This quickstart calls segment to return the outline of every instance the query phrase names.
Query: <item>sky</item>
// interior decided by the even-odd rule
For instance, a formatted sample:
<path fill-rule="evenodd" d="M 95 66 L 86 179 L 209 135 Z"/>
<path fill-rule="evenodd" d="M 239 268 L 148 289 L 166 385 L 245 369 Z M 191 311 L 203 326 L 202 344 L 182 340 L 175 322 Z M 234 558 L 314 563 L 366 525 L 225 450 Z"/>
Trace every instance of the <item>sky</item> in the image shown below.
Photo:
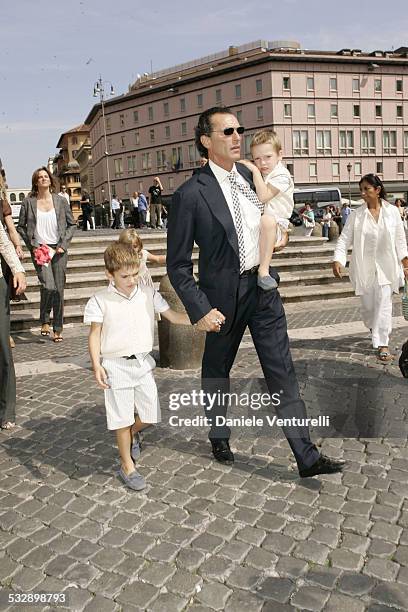
<path fill-rule="evenodd" d="M 367 51 L 408 46 L 408 6 L 406 0 L 266 0 L 249 1 L 191 0 L 152 0 L 148 3 L 140 0 L 72 0 L 65 2 L 50 0 L 0 0 L 1 37 L 0 42 L 0 154 L 10 188 L 30 187 L 32 170 L 46 163 L 49 157 L 57 152 L 56 145 L 61 133 L 83 122 L 96 100 L 92 95 L 94 83 L 100 75 L 113 84 L 117 95 L 126 92 L 138 73 L 154 71 L 256 40 L 297 40 L 304 49 L 338 50 L 342 48 L 357 48 Z"/>

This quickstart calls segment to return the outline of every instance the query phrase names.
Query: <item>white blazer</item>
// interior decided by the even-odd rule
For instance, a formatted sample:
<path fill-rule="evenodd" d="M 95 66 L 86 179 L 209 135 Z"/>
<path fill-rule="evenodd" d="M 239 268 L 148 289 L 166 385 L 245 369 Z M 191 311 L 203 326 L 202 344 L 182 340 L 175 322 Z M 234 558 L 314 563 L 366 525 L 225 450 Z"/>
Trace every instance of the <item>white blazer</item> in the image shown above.
<path fill-rule="evenodd" d="M 408 255 L 407 243 L 403 225 L 398 209 L 382 199 L 382 213 L 385 232 L 381 235 L 384 242 L 378 252 L 378 256 L 381 260 L 381 267 L 394 292 L 399 293 L 399 287 L 404 286 L 404 276 L 401 260 Z M 364 219 L 367 206 L 364 204 L 357 209 L 352 211 L 337 241 L 333 259 L 345 267 L 347 258 L 347 252 L 349 248 L 353 249 L 349 268 L 350 280 L 357 295 L 361 295 L 365 288 L 364 278 L 367 267 L 363 259 L 365 237 L 364 226 Z"/>

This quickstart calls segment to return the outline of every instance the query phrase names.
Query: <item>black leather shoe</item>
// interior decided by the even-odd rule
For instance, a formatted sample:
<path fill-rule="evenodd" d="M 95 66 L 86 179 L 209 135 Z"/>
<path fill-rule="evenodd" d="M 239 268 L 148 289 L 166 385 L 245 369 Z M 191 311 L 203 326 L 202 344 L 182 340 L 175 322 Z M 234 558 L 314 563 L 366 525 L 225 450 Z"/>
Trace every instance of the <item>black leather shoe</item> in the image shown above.
<path fill-rule="evenodd" d="M 228 439 L 211 439 L 212 448 L 212 452 L 215 459 L 221 463 L 228 465 L 233 464 L 234 460 L 234 456 L 230 448 Z"/>
<path fill-rule="evenodd" d="M 341 460 L 334 460 L 329 458 L 324 455 L 320 455 L 320 456 L 316 463 L 309 468 L 299 470 L 300 477 L 304 478 L 311 477 L 321 474 L 329 474 L 334 473 L 341 472 L 344 466 L 345 461 Z"/>

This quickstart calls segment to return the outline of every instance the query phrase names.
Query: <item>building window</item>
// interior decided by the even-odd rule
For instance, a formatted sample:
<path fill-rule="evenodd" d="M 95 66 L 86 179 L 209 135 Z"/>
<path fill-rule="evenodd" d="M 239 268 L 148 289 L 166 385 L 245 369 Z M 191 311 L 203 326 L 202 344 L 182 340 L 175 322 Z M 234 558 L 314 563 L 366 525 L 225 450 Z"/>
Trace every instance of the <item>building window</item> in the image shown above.
<path fill-rule="evenodd" d="M 119 117 L 119 122 L 121 127 L 123 127 L 125 124 L 124 114 L 120 114 Z"/>
<path fill-rule="evenodd" d="M 376 174 L 382 174 L 383 172 L 383 163 L 382 161 L 378 161 L 377 163 L 376 161 Z"/>
<path fill-rule="evenodd" d="M 396 82 L 396 92 L 402 92 L 403 90 L 403 80 L 401 79 L 397 79 Z"/>
<path fill-rule="evenodd" d="M 203 105 L 203 94 L 198 94 L 197 97 L 197 105 L 200 109 Z"/>
<path fill-rule="evenodd" d="M 375 154 L 376 150 L 376 143 L 375 130 L 362 130 L 361 135 L 361 154 L 366 155 Z"/>
<path fill-rule="evenodd" d="M 291 176 L 293 177 L 294 173 L 294 164 L 291 162 L 286 162 L 286 167 Z"/>
<path fill-rule="evenodd" d="M 339 135 L 339 146 L 340 154 L 354 154 L 354 135 L 352 130 L 340 130 Z"/>
<path fill-rule="evenodd" d="M 168 139 L 170 138 L 170 127 L 171 126 L 167 125 L 165 127 L 165 138 Z"/>
<path fill-rule="evenodd" d="M 78 150 L 72 150 L 72 157 L 75 159 L 78 152 Z"/>
<path fill-rule="evenodd" d="M 121 146 L 122 148 L 125 147 L 125 136 L 123 135 L 121 135 Z"/>
<path fill-rule="evenodd" d="M 235 85 L 235 98 L 241 98 L 241 86 L 242 85 L 239 84 Z"/>
<path fill-rule="evenodd" d="M 109 117 L 106 117 L 105 121 L 106 123 L 106 128 L 107 130 L 111 130 L 111 121 Z"/>
<path fill-rule="evenodd" d="M 360 106 L 359 104 L 355 104 L 354 106 L 353 104 L 353 117 L 356 118 L 360 118 Z"/>
<path fill-rule="evenodd" d="M 257 106 L 257 120 L 259 121 L 263 121 L 264 117 L 263 112 L 263 106 Z"/>
<path fill-rule="evenodd" d="M 143 181 L 139 181 L 138 184 L 138 190 L 139 192 L 143 192 Z"/>
<path fill-rule="evenodd" d="M 377 118 L 381 118 L 382 116 L 382 106 L 380 105 L 376 105 L 375 108 L 375 117 Z"/>
<path fill-rule="evenodd" d="M 187 124 L 186 122 L 182 122 L 181 125 L 181 135 L 183 136 L 187 135 Z"/>
<path fill-rule="evenodd" d="M 382 89 L 382 81 L 380 78 L 374 80 L 374 89 L 375 93 L 381 93 Z"/>
<path fill-rule="evenodd" d="M 166 154 L 165 150 L 159 150 L 157 151 L 156 152 L 156 159 L 157 169 L 160 170 L 165 170 L 166 168 Z"/>
<path fill-rule="evenodd" d="M 127 157 L 128 167 L 128 173 L 131 174 L 137 171 L 136 163 L 136 155 L 132 155 Z"/>
<path fill-rule="evenodd" d="M 182 147 L 180 146 L 178 147 L 173 147 L 172 150 L 172 160 L 171 158 L 172 169 L 177 171 L 183 168 L 183 160 Z"/>
<path fill-rule="evenodd" d="M 194 144 L 190 144 L 189 146 L 188 144 L 188 159 L 190 167 L 192 167 L 196 166 L 199 158 L 199 154 L 197 149 L 195 145 Z"/>
<path fill-rule="evenodd" d="M 399 118 L 403 118 L 403 106 L 401 105 L 397 105 L 396 108 L 396 117 Z"/>
<path fill-rule="evenodd" d="M 124 186 L 124 190 L 125 194 L 129 194 L 129 183 L 127 182 L 125 182 Z"/>
<path fill-rule="evenodd" d="M 163 105 L 164 116 L 168 116 L 169 114 L 169 103 L 167 102 L 166 101 Z"/>
<path fill-rule="evenodd" d="M 337 77 L 331 77 L 329 81 L 330 91 L 337 91 Z"/>
<path fill-rule="evenodd" d="M 169 187 L 170 190 L 174 189 L 174 177 L 170 176 L 168 181 Z"/>
<path fill-rule="evenodd" d="M 120 178 L 123 174 L 123 163 L 121 158 L 119 158 L 114 160 L 114 166 L 115 178 Z"/>
<path fill-rule="evenodd" d="M 388 154 L 395 155 L 397 148 L 396 130 L 383 130 L 383 154 Z"/>
<path fill-rule="evenodd" d="M 142 153 L 142 169 L 143 171 L 147 171 L 151 169 L 151 153 L 149 152 L 144 152 L 146 153 Z"/>
<path fill-rule="evenodd" d="M 256 83 L 255 81 L 256 87 L 256 94 L 261 94 L 263 90 L 263 83 L 262 79 L 256 79 Z"/>
<path fill-rule="evenodd" d="M 216 103 L 221 103 L 222 99 L 222 96 L 221 89 L 216 89 L 215 92 L 215 97 Z"/>
<path fill-rule="evenodd" d="M 186 107 L 185 98 L 181 98 L 180 101 L 180 112 L 184 112 L 186 111 Z"/>
<path fill-rule="evenodd" d="M 148 108 L 148 117 L 149 121 L 153 121 L 154 116 L 153 112 L 153 108 L 154 107 L 150 106 Z"/>
<path fill-rule="evenodd" d="M 72 138 L 72 144 L 75 145 L 78 143 L 78 140 L 76 136 L 75 136 L 73 137 Z"/>
<path fill-rule="evenodd" d="M 315 105 L 314 103 L 312 104 L 308 104 L 307 107 L 307 114 L 308 118 L 315 118 Z"/>
<path fill-rule="evenodd" d="M 330 107 L 330 114 L 331 118 L 338 118 L 338 104 L 331 104 Z"/>
<path fill-rule="evenodd" d="M 307 91 L 314 91 L 314 77 L 307 77 Z"/>
<path fill-rule="evenodd" d="M 404 131 L 404 154 L 408 154 L 408 131 Z"/>
<path fill-rule="evenodd" d="M 286 90 L 290 90 L 290 77 L 288 76 L 284 76 L 283 79 L 283 89 Z"/>
<path fill-rule="evenodd" d="M 242 110 L 238 110 L 237 112 L 236 110 L 236 117 L 238 121 L 240 124 L 241 126 L 242 122 Z"/>
<path fill-rule="evenodd" d="M 135 132 L 134 134 L 135 138 L 135 144 L 138 145 L 140 144 L 140 136 L 139 132 Z"/>
<path fill-rule="evenodd" d="M 332 175 L 335 176 L 339 176 L 340 172 L 340 166 L 339 162 L 332 162 Z"/>
<path fill-rule="evenodd" d="M 309 150 L 308 131 L 306 130 L 293 130 L 293 155 L 309 155 Z"/>
<path fill-rule="evenodd" d="M 149 130 L 150 142 L 154 142 L 155 140 L 155 130 L 153 129 L 151 129 Z"/>
<path fill-rule="evenodd" d="M 245 134 L 244 137 L 244 158 L 250 158 L 251 156 L 251 151 L 250 146 L 253 136 L 254 135 L 249 134 Z"/>
<path fill-rule="evenodd" d="M 332 150 L 331 131 L 329 130 L 317 130 L 316 135 L 316 144 L 317 154 L 322 155 L 331 155 Z"/>
<path fill-rule="evenodd" d="M 403 174 L 404 172 L 404 162 L 402 161 L 397 161 L 397 173 L 399 174 Z"/>
<path fill-rule="evenodd" d="M 353 93 L 359 93 L 360 91 L 360 79 L 358 78 L 353 78 L 352 81 L 352 89 Z"/>
<path fill-rule="evenodd" d="M 354 163 L 354 174 L 357 176 L 361 176 L 362 170 L 361 172 L 362 168 L 361 161 L 360 163 L 359 161 Z"/>
<path fill-rule="evenodd" d="M 139 115 L 138 111 L 133 111 L 133 119 L 134 123 L 138 123 L 139 121 Z"/>
<path fill-rule="evenodd" d="M 291 116 L 291 104 L 289 103 L 284 103 L 284 117 L 286 117 L 290 118 Z"/>
<path fill-rule="evenodd" d="M 107 148 L 109 153 L 113 152 L 112 151 L 112 138 L 108 138 L 107 141 Z"/>
<path fill-rule="evenodd" d="M 314 162 L 313 162 L 309 164 L 309 176 L 312 177 L 316 177 L 317 175 L 317 164 Z"/>

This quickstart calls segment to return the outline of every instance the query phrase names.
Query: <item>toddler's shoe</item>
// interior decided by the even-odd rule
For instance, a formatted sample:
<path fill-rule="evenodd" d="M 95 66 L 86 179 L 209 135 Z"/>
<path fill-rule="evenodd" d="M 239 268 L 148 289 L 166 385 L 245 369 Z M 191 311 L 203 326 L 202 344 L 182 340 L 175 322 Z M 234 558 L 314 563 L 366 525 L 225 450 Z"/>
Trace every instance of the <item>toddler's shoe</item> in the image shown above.
<path fill-rule="evenodd" d="M 277 288 L 278 284 L 276 280 L 272 277 L 269 275 L 267 276 L 258 276 L 257 281 L 258 286 L 262 289 L 266 291 L 272 290 Z"/>
<path fill-rule="evenodd" d="M 146 485 L 145 480 L 142 475 L 137 472 L 135 469 L 132 473 L 128 475 L 124 472 L 122 468 L 119 469 L 118 475 L 127 487 L 133 490 L 139 491 L 145 488 Z"/>

